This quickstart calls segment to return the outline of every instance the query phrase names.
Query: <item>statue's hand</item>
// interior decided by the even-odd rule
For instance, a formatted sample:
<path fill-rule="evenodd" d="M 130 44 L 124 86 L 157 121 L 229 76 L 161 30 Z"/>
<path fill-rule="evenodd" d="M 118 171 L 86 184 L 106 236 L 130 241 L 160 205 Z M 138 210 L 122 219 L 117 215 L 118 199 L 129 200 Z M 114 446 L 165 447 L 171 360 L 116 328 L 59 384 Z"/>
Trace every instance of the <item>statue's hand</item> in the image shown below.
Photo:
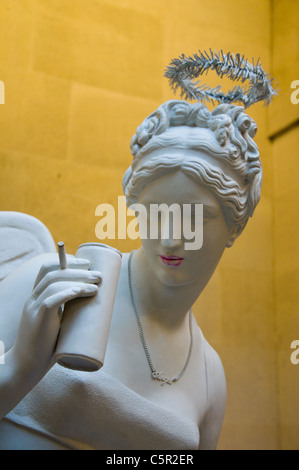
<path fill-rule="evenodd" d="M 13 352 L 19 371 L 25 371 L 25 374 L 33 374 L 40 379 L 52 365 L 56 345 L 61 322 L 60 307 L 67 302 L 77 297 L 94 296 L 98 290 L 97 284 L 101 281 L 101 273 L 94 271 L 89 271 L 89 261 L 75 258 L 67 255 L 68 265 L 67 269 L 60 270 L 58 256 L 53 255 L 51 259 L 42 265 L 37 277 L 30 297 L 25 303 Z"/>

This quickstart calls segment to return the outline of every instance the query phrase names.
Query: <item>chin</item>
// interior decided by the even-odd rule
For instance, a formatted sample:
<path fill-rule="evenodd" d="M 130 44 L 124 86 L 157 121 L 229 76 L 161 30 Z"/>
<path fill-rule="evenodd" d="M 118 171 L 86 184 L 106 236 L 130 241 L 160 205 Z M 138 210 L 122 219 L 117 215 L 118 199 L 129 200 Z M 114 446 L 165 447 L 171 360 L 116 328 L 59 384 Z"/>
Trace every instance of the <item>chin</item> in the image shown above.
<path fill-rule="evenodd" d="M 156 275 L 161 283 L 165 285 L 165 286 L 172 287 L 184 285 L 188 284 L 193 281 L 192 280 L 190 276 L 191 275 L 187 273 L 183 270 L 175 267 L 159 267 L 159 268 L 155 270 Z"/>

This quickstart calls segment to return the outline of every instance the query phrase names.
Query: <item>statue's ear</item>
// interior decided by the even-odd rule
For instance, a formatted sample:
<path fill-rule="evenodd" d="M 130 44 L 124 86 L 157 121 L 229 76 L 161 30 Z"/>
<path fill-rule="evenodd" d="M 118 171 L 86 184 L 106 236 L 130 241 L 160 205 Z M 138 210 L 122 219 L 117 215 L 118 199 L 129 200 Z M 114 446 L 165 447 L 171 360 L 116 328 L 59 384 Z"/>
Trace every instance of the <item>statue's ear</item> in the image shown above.
<path fill-rule="evenodd" d="M 227 248 L 232 246 L 233 245 L 235 240 L 241 233 L 244 227 L 240 227 L 239 225 L 233 225 L 230 230 L 229 233 L 227 241 L 225 246 L 227 247 Z"/>

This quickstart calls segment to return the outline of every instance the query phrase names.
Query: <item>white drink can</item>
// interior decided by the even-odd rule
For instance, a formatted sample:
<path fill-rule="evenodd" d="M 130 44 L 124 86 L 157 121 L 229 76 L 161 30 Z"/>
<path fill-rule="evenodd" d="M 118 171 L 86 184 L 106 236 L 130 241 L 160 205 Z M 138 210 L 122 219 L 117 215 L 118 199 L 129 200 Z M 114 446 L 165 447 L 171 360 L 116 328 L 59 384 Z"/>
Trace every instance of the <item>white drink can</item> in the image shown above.
<path fill-rule="evenodd" d="M 116 249 L 107 245 L 98 243 L 85 243 L 80 245 L 75 256 L 90 261 L 90 269 L 102 272 L 102 280 L 97 294 L 92 297 L 84 297 L 73 299 L 65 304 L 58 341 L 56 349 L 56 362 L 62 366 L 72 369 L 83 371 L 95 371 L 100 369 L 103 365 L 108 338 L 121 265 L 122 254 Z"/>

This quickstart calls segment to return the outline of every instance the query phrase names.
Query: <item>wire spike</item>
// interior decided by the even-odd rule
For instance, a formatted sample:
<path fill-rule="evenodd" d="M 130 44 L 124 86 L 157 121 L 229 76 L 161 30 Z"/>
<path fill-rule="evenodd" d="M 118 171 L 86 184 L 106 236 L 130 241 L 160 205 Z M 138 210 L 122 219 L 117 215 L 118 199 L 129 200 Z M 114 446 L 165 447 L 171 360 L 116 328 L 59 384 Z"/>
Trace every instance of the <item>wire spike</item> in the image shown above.
<path fill-rule="evenodd" d="M 209 47 L 209 53 L 207 50 L 199 51 L 188 57 L 183 53 L 177 59 L 172 59 L 169 65 L 164 72 L 164 76 L 169 79 L 170 85 L 175 93 L 179 88 L 182 96 L 186 96 L 186 99 L 195 99 L 202 102 L 212 102 L 216 101 L 225 103 L 240 102 L 246 107 L 254 103 L 262 100 L 268 105 L 277 92 L 272 85 L 273 79 L 269 74 L 265 74 L 259 58 L 254 66 L 254 58 L 250 64 L 243 54 L 229 52 L 225 54 L 222 49 L 218 52 Z M 210 70 L 214 70 L 220 78 L 226 76 L 233 81 L 249 82 L 249 87 L 234 86 L 227 94 L 223 93 L 219 85 L 214 88 L 210 88 L 206 85 L 194 80 L 201 75 L 207 74 Z"/>

